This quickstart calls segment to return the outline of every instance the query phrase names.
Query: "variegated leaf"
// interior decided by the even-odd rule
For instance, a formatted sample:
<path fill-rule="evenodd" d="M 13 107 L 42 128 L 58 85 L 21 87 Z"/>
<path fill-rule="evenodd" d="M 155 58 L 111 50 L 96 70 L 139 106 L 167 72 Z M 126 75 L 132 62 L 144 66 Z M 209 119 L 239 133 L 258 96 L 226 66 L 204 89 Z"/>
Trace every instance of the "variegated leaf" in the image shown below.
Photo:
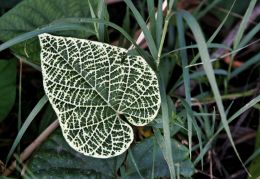
<path fill-rule="evenodd" d="M 41 63 L 44 88 L 49 100 L 57 114 L 64 137 L 71 147 L 85 155 L 100 158 L 109 158 L 120 154 L 127 150 L 134 138 L 133 131 L 130 125 L 141 126 L 145 125 L 153 120 L 157 115 L 160 105 L 160 100 L 158 83 L 156 75 L 143 58 L 139 56 L 135 56 L 127 55 L 127 50 L 107 44 L 81 39 L 66 37 L 53 36 L 49 34 L 39 34 L 41 49 Z"/>

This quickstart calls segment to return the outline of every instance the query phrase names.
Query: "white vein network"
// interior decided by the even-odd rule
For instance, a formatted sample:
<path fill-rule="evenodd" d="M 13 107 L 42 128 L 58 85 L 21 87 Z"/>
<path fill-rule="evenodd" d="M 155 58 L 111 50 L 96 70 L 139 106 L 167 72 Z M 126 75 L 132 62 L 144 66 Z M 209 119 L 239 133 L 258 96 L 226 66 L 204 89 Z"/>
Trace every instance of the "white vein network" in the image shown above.
<path fill-rule="evenodd" d="M 87 40 L 74 38 L 53 36 L 47 33 L 39 35 L 41 50 L 41 63 L 43 78 L 44 89 L 57 115 L 64 136 L 69 145 L 77 151 L 89 156 L 100 158 L 107 158 L 119 155 L 128 149 L 134 137 L 133 131 L 129 123 L 136 126 L 144 126 L 153 120 L 157 114 L 161 103 L 159 92 L 158 81 L 156 75 L 143 58 L 139 56 L 135 56 L 127 55 L 127 50 L 106 44 Z"/>

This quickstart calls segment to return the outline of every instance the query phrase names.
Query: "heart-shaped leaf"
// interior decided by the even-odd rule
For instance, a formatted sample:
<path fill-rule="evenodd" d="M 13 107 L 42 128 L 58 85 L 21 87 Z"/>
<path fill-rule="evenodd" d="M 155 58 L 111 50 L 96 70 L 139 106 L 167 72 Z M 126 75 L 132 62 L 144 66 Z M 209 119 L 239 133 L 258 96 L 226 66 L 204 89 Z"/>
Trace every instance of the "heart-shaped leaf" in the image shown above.
<path fill-rule="evenodd" d="M 39 36 L 41 47 L 41 60 L 44 88 L 47 95 L 58 117 L 63 134 L 66 140 L 72 148 L 86 155 L 101 158 L 109 158 L 123 153 L 130 145 L 133 140 L 133 131 L 127 121 L 131 124 L 138 126 L 146 125 L 156 117 L 160 106 L 160 99 L 158 83 L 156 75 L 143 58 L 138 56 L 127 55 L 127 50 L 106 44 L 87 40 L 65 37 L 58 37 L 47 34 L 43 34 Z"/>

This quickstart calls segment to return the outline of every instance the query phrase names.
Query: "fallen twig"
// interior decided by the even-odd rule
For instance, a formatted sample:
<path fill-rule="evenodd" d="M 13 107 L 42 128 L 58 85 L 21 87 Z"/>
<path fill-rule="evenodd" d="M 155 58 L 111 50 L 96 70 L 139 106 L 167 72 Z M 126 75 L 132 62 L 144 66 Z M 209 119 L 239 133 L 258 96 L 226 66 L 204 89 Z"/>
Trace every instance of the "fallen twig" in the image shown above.
<path fill-rule="evenodd" d="M 28 159 L 35 150 L 37 148 L 45 141 L 48 137 L 59 125 L 59 124 L 58 120 L 55 120 L 52 124 L 47 127 L 34 141 L 21 153 L 20 157 L 20 161 L 23 162 Z M 9 175 L 15 170 L 16 166 L 16 161 L 13 161 L 11 165 L 4 171 L 3 176 L 7 176 Z"/>

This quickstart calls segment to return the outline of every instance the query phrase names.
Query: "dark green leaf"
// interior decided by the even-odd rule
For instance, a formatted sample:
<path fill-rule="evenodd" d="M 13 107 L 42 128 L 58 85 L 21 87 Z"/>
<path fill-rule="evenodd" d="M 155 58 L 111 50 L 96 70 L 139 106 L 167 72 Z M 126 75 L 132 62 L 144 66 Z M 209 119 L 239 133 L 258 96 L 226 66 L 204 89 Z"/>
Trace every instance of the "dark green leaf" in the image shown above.
<path fill-rule="evenodd" d="M 6 41 L 21 34 L 34 30 L 38 28 L 49 24 L 53 22 L 58 19 L 69 17 L 91 17 L 90 12 L 89 5 L 87 0 L 65 0 L 61 1 L 45 0 L 24 0 L 15 7 L 8 12 L 3 15 L 0 19 L 0 41 Z M 39 43 L 37 38 L 34 38 L 22 43 L 12 47 L 12 50 L 19 55 L 25 56 L 32 61 L 36 63 L 40 63 L 39 58 L 39 54 L 40 50 Z M 77 31 L 76 33 L 72 31 L 62 32 L 63 35 L 72 35 L 75 37 L 85 38 L 90 37 L 91 33 L 84 31 Z M 99 1 L 92 0 L 91 3 L 94 10 L 97 11 L 97 2 Z M 93 24 L 84 24 L 88 28 L 94 30 Z"/>
<path fill-rule="evenodd" d="M 14 60 L 0 60 L 0 122 L 8 115 L 13 105 L 14 105 L 16 93 L 16 61 Z"/>
<path fill-rule="evenodd" d="M 170 175 L 166 162 L 164 158 L 159 145 L 154 137 L 149 138 L 144 140 L 132 148 L 132 152 L 133 156 L 132 160 L 129 154 L 126 161 L 126 167 L 127 165 L 126 172 L 127 178 L 139 178 L 140 175 L 138 173 L 135 166 L 134 167 L 133 163 L 133 158 L 135 162 L 141 174 L 145 178 L 151 178 L 151 174 L 153 163 L 152 161 L 153 157 L 153 151 L 155 155 L 154 168 L 154 174 L 155 178 L 160 177 L 169 177 Z M 188 149 L 173 139 L 171 143 L 172 145 L 172 150 L 173 160 L 177 170 L 175 171 L 180 171 L 181 176 L 190 177 L 194 172 L 194 167 L 191 161 L 188 159 L 189 153 Z M 179 166 L 179 169 L 176 167 Z"/>
<path fill-rule="evenodd" d="M 37 178 L 50 178 L 54 179 L 59 178 L 105 178 L 103 179 L 112 178 L 116 178 L 118 168 L 120 167 L 125 157 L 125 154 L 112 158 L 108 159 L 98 159 L 90 157 L 87 157 L 71 149 L 63 137 L 60 130 L 58 129 L 50 136 L 48 140 L 43 143 L 39 149 L 32 158 L 29 163 L 28 168 L 33 174 Z"/>

